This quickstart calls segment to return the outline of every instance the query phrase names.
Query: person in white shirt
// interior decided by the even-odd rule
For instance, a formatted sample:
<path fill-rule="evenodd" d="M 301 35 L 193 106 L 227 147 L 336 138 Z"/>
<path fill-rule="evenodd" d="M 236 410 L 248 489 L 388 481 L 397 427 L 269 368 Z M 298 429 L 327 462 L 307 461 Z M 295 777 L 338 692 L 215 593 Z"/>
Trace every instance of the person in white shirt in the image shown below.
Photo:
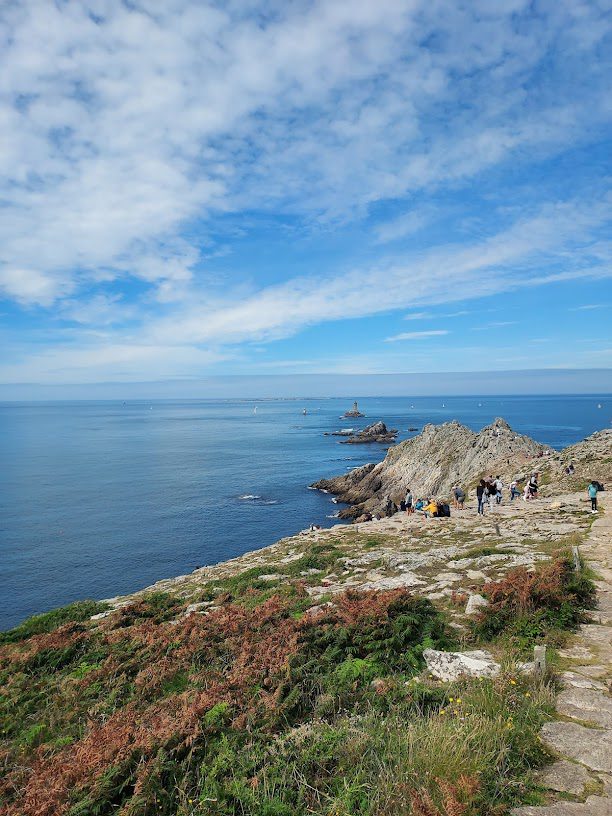
<path fill-rule="evenodd" d="M 495 485 L 497 489 L 496 497 L 496 503 L 501 505 L 502 499 L 502 490 L 504 486 L 500 476 L 498 474 L 495 481 Z"/>

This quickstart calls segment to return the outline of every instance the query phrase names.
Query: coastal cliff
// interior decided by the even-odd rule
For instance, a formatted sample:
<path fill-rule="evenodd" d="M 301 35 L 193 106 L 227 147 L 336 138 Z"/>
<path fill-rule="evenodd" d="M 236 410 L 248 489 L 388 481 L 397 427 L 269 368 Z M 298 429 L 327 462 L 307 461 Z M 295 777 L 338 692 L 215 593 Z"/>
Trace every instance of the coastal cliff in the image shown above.
<path fill-rule="evenodd" d="M 331 493 L 350 506 L 340 511 L 340 518 L 357 518 L 367 512 L 374 513 L 383 509 L 387 495 L 398 503 L 409 486 L 415 496 L 448 496 L 454 483 L 469 487 L 477 479 L 486 474 L 501 475 L 506 482 L 524 471 L 526 464 L 545 455 L 547 448 L 527 436 L 515 432 L 504 419 L 498 418 L 478 433 L 455 421 L 439 425 L 427 424 L 419 435 L 390 448 L 384 460 L 377 464 L 369 464 L 334 478 L 317 481 L 311 486 Z"/>
<path fill-rule="evenodd" d="M 570 729 L 572 747 L 584 769 L 576 792 L 603 791 L 609 780 L 609 732 L 550 720 L 556 682 L 533 674 L 527 662 L 535 645 L 564 647 L 563 660 L 588 656 L 583 675 L 562 675 L 572 694 L 559 713 L 587 721 L 595 718 L 576 706 L 577 699 L 591 706 L 594 690 L 604 717 L 609 677 L 609 626 L 602 625 L 603 605 L 592 624 L 580 627 L 594 601 L 593 584 L 573 566 L 572 547 L 588 545 L 593 518 L 584 488 L 592 477 L 606 483 L 612 479 L 612 430 L 603 431 L 562 452 L 543 453 L 542 447 L 498 422 L 476 435 L 454 422 L 394 448 L 413 452 L 408 459 L 438 480 L 438 492 L 458 474 L 472 473 L 513 447 L 506 467 L 518 471 L 537 463 L 545 484 L 538 501 L 503 503 L 479 517 L 469 496 L 465 510 L 437 520 L 401 513 L 377 521 L 302 532 L 232 560 L 160 582 L 140 592 L 99 603 L 83 602 L 30 619 L 0 637 L 0 759 L 0 816 L 154 816 L 330 816 L 447 816 L 451 814 L 510 814 L 516 805 L 529 804 L 516 815 L 540 814 L 543 786 L 559 791 L 559 772 L 549 784 L 534 775 L 546 759 L 539 738 L 544 725 L 554 748 Z M 603 815 L 609 802 L 604 793 L 588 799 Z M 588 649 L 572 641 L 586 631 L 592 636 Z M 464 469 L 451 440 L 464 446 Z M 436 455 L 428 461 L 424 440 L 430 440 Z M 606 530 L 598 546 L 609 552 Z M 576 468 L 568 475 L 564 467 L 570 457 Z M 366 480 L 375 466 L 359 470 Z M 594 738 L 604 747 L 591 750 Z"/>

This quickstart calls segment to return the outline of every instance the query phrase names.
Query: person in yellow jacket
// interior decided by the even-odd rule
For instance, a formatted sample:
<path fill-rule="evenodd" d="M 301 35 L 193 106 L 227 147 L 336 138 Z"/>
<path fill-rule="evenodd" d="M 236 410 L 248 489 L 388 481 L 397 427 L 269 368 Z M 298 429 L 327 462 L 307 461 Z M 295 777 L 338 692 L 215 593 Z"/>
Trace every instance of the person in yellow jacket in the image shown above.
<path fill-rule="evenodd" d="M 424 509 L 424 511 L 427 517 L 432 517 L 438 514 L 438 506 L 435 500 L 429 498 L 429 502 Z"/>

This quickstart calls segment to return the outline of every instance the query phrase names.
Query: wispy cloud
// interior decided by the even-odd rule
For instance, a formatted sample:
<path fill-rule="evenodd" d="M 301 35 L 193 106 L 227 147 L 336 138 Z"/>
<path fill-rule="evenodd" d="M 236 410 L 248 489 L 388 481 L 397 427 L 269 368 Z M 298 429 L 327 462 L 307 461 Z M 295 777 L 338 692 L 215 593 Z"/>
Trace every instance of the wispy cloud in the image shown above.
<path fill-rule="evenodd" d="M 445 335 L 449 334 L 449 330 L 427 330 L 425 331 L 405 332 L 392 336 L 386 338 L 385 342 L 393 342 L 411 340 L 416 340 Z"/>
<path fill-rule="evenodd" d="M 570 311 L 587 311 L 599 309 L 604 308 L 609 308 L 609 305 L 605 303 L 600 303 L 598 304 L 588 304 L 575 307 L 570 307 Z"/>

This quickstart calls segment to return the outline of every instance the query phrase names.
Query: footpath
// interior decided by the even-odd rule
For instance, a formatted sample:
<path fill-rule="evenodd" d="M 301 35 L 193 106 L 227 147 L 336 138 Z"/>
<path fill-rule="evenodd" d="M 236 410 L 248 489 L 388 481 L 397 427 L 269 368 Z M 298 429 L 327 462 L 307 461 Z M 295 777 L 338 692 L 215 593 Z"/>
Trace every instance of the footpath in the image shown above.
<path fill-rule="evenodd" d="M 557 698 L 558 719 L 544 725 L 541 735 L 543 743 L 560 758 L 544 772 L 542 779 L 545 786 L 557 793 L 559 800 L 550 805 L 521 807 L 513 810 L 513 816 L 612 816 L 612 656 L 612 502 L 608 501 L 608 512 L 602 512 L 593 524 L 589 535 L 580 550 L 585 562 L 597 573 L 598 607 L 592 614 L 591 622 L 583 625 L 571 644 L 559 654 L 567 661 L 567 670 L 560 676 L 564 687 Z"/>

